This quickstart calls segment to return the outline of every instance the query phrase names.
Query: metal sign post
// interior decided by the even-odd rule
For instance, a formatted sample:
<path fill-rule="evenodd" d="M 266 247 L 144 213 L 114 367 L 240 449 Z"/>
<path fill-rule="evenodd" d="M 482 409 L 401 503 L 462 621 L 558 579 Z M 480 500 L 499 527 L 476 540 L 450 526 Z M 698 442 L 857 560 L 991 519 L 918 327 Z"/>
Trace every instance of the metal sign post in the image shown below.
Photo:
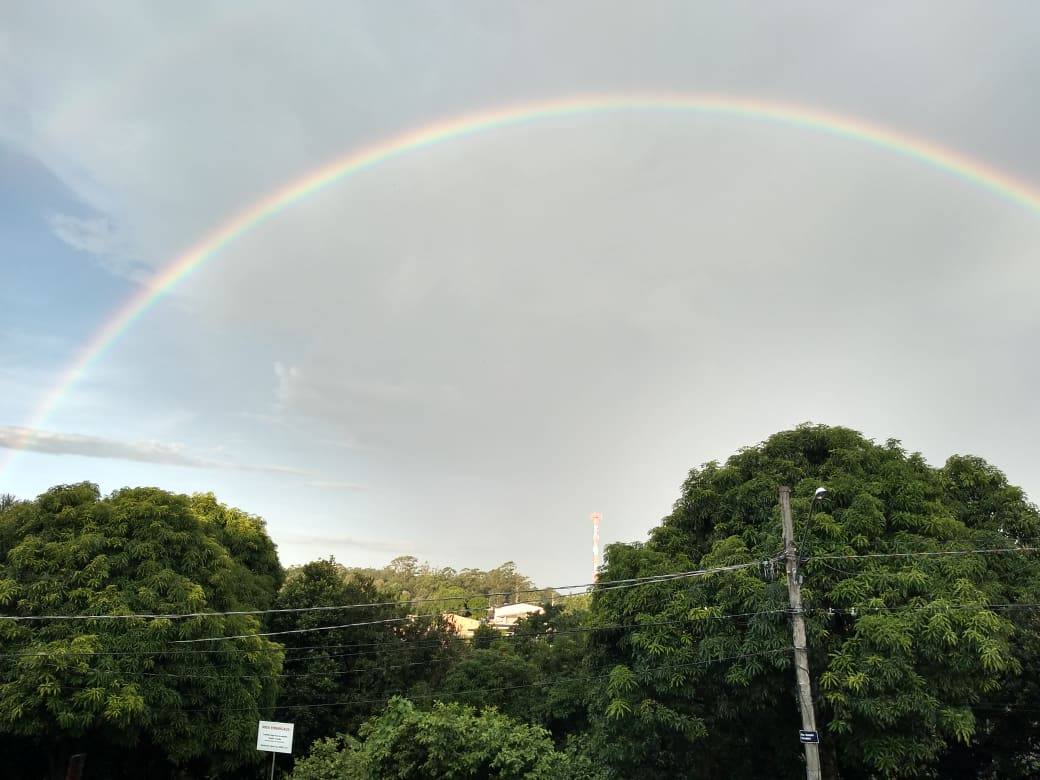
<path fill-rule="evenodd" d="M 276 757 L 278 753 L 292 754 L 294 724 L 268 721 L 259 721 L 258 726 L 256 749 L 260 751 L 267 751 L 271 753 L 271 760 L 270 779 L 274 780 L 275 772 Z"/>

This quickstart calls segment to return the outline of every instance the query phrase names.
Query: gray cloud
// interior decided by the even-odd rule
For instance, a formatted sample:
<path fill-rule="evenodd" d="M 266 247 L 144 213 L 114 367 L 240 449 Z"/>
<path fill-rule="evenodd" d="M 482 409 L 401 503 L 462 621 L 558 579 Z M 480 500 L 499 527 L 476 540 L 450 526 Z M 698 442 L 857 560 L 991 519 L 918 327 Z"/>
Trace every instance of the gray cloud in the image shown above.
<path fill-rule="evenodd" d="M 290 456 L 316 474 L 360 474 L 379 491 L 336 490 L 317 477 L 301 480 L 270 527 L 296 528 L 311 517 L 375 517 L 386 535 L 482 545 L 489 566 L 507 554 L 538 576 L 560 578 L 587 562 L 589 510 L 604 512 L 603 540 L 639 538 L 669 507 L 687 468 L 807 419 L 851 425 L 882 439 L 895 435 L 936 462 L 959 450 L 986 455 L 1037 496 L 1038 363 L 1029 360 L 1038 338 L 1040 220 L 1032 212 L 914 159 L 809 130 L 714 115 L 620 113 L 554 118 L 425 148 L 340 180 L 234 241 L 169 294 L 99 365 L 92 391 L 113 400 L 87 409 L 100 424 L 130 396 L 205 410 L 192 425 L 192 440 L 224 441 L 245 427 L 271 461 Z M 940 26 L 930 11 L 881 6 L 655 4 L 653 13 L 624 4 L 574 2 L 546 11 L 536 4 L 505 5 L 491 16 L 464 2 L 447 14 L 433 6 L 324 6 L 310 14 L 262 4 L 217 18 L 130 3 L 103 17 L 74 5 L 12 12 L 0 56 L 0 96 L 18 96 L 20 123 L 0 130 L 59 174 L 105 222 L 69 234 L 86 249 L 107 237 L 104 224 L 124 226 L 142 263 L 158 268 L 255 199 L 350 149 L 462 112 L 562 95 L 666 90 L 729 94 L 789 102 L 866 119 L 952 147 L 1027 180 L 1040 181 L 1034 146 L 1037 6 L 995 16 L 986 4 L 945 6 Z M 194 459 L 189 453 L 122 444 L 152 457 Z"/>
<path fill-rule="evenodd" d="M 352 548 L 375 552 L 398 553 L 405 551 L 413 551 L 417 548 L 413 541 L 401 541 L 357 538 L 348 535 L 338 534 L 292 534 L 281 534 L 276 538 L 280 544 L 293 545 L 321 551 L 325 554 L 338 548 Z"/>
<path fill-rule="evenodd" d="M 291 467 L 276 465 L 239 463 L 206 458 L 188 452 L 182 444 L 151 441 L 126 442 L 96 436 L 50 431 L 14 426 L 0 426 L 0 448 L 24 450 L 53 455 L 71 455 L 95 458 L 116 459 L 204 469 L 226 469 L 293 476 L 306 475 L 305 471 Z"/>
<path fill-rule="evenodd" d="M 57 213 L 48 216 L 48 223 L 55 236 L 76 250 L 89 254 L 105 269 L 116 275 L 140 282 L 146 280 L 148 275 L 142 265 L 132 259 L 127 238 L 105 217 L 94 217 L 86 218 Z"/>
<path fill-rule="evenodd" d="M 335 490 L 346 490 L 351 491 L 364 490 L 368 489 L 368 486 L 356 482 L 332 480 L 311 480 L 304 483 L 307 487 Z"/>
<path fill-rule="evenodd" d="M 274 367 L 277 383 L 275 394 L 276 402 L 277 406 L 281 407 L 291 402 L 292 400 L 299 377 L 299 372 L 297 368 L 293 366 L 287 366 L 279 362 L 275 362 Z"/>

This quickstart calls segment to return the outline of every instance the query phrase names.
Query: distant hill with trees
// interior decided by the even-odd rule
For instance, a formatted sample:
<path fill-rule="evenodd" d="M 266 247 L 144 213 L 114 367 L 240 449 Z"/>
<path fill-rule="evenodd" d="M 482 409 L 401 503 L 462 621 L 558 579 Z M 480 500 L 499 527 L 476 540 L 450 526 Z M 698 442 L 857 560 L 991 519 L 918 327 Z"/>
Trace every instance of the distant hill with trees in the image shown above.
<path fill-rule="evenodd" d="M 402 601 L 412 601 L 420 612 L 430 610 L 471 612 L 475 617 L 482 617 L 488 607 L 521 601 L 550 601 L 555 594 L 549 589 L 538 589 L 531 579 L 518 571 L 514 562 L 508 561 L 490 570 L 471 568 L 434 567 L 411 556 L 399 556 L 381 568 L 347 567 L 338 564 L 344 577 L 361 577 L 371 581 L 376 588 Z M 290 567 L 287 577 L 292 578 L 295 569 Z"/>

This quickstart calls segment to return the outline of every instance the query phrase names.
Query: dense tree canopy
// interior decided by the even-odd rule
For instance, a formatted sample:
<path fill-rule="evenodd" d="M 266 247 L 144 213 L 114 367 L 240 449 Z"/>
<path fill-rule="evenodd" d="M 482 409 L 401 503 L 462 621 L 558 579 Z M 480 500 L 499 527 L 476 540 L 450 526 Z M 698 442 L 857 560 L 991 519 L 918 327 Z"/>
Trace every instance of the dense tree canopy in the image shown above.
<path fill-rule="evenodd" d="M 285 673 L 279 705 L 279 717 L 296 722 L 294 741 L 302 753 L 315 738 L 333 735 L 340 731 L 351 731 L 394 694 L 405 693 L 418 681 L 428 684 L 438 680 L 461 650 L 458 639 L 436 620 L 410 618 L 408 606 L 396 604 L 391 594 L 377 589 L 369 577 L 347 571 L 330 559 L 311 562 L 293 571 L 278 596 L 276 608 L 286 610 L 376 603 L 373 607 L 275 613 L 270 624 L 286 647 Z"/>
<path fill-rule="evenodd" d="M 892 441 L 879 446 L 848 429 L 807 425 L 740 452 L 723 464 L 711 463 L 690 472 L 673 512 L 643 545 L 613 545 L 608 552 L 607 579 L 775 559 L 782 546 L 776 487 L 790 484 L 804 564 L 804 596 L 825 766 L 845 777 L 910 776 L 929 771 L 951 751 L 984 739 L 997 727 L 992 703 L 1011 701 L 1036 667 L 1037 623 L 1032 610 L 1003 609 L 1000 605 L 1040 603 L 1040 565 L 1033 554 L 1019 550 L 1022 541 L 1040 538 L 1040 515 L 998 471 L 977 458 L 952 457 L 943 468 L 933 468 Z M 734 776 L 798 776 L 798 752 L 785 583 L 767 571 L 745 570 L 596 595 L 593 612 L 598 621 L 645 625 L 634 630 L 596 633 L 593 652 L 611 676 L 598 705 L 607 716 L 596 721 L 601 746 L 624 777 L 657 777 L 684 765 L 703 777 Z M 1005 553 L 921 554 L 990 549 L 1011 550 Z M 812 500 L 820 484 L 829 491 L 825 501 Z M 1005 769 L 1025 772 L 1021 756 Z"/>
<path fill-rule="evenodd" d="M 588 682 L 585 664 L 588 633 L 587 610 L 574 606 L 545 605 L 544 614 L 536 614 L 518 622 L 511 635 L 504 636 L 490 629 L 489 645 L 481 648 L 475 640 L 473 649 L 452 666 L 439 687 L 439 693 L 452 700 L 477 706 L 492 705 L 505 714 L 548 728 L 559 744 L 585 727 Z"/>
<path fill-rule="evenodd" d="M 250 745 L 259 718 L 272 710 L 282 658 L 281 647 L 260 637 L 221 643 L 172 644 L 215 635 L 256 634 L 260 623 L 251 615 L 181 619 L 0 620 L 0 731 L 19 737 L 40 756 L 51 755 L 54 775 L 64 777 L 63 761 L 69 752 L 90 744 L 94 771 L 104 774 L 103 762 L 128 749 L 136 772 L 156 761 L 147 774 L 160 777 L 177 765 L 198 776 L 257 759 Z M 9 616 L 158 614 L 255 609 L 269 604 L 282 573 L 261 521 L 217 504 L 211 497 L 190 498 L 150 488 L 121 490 L 103 499 L 92 484 L 56 487 L 33 501 L 14 503 L 0 514 L 0 614 Z M 113 757 L 112 776 L 124 774 Z"/>
<path fill-rule="evenodd" d="M 428 778 L 443 778 L 493 780 L 550 780 L 592 778 L 588 764 L 576 756 L 556 751 L 548 733 L 539 727 L 518 722 L 490 708 L 479 710 L 455 703 L 437 703 L 429 710 L 420 710 L 404 699 L 393 699 L 383 713 L 363 725 L 358 738 L 331 739 L 317 743 L 311 755 L 299 762 L 293 775 L 294 780 L 424 780 Z"/>
<path fill-rule="evenodd" d="M 533 582 L 517 570 L 514 562 L 508 561 L 492 569 L 484 570 L 473 568 L 455 569 L 450 567 L 436 568 L 420 562 L 414 556 L 399 556 L 382 568 L 356 568 L 349 571 L 371 578 L 378 588 L 396 594 L 400 599 L 438 600 L 438 607 L 455 611 L 469 611 L 476 617 L 482 617 L 488 607 L 517 600 L 540 602 L 550 600 L 551 590 L 536 591 Z M 511 594 L 490 596 L 484 594 Z"/>

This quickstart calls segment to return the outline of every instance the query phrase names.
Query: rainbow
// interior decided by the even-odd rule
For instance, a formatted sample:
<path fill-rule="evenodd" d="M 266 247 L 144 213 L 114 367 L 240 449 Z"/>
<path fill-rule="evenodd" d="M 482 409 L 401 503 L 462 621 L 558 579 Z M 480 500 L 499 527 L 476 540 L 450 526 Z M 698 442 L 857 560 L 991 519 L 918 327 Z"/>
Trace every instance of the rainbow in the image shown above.
<path fill-rule="evenodd" d="M 105 322 L 77 354 L 40 403 L 26 430 L 41 427 L 61 400 L 95 361 L 102 357 L 113 343 L 171 290 L 246 233 L 331 184 L 395 158 L 440 144 L 496 129 L 573 116 L 618 112 L 651 112 L 696 113 L 767 122 L 823 133 L 890 151 L 955 176 L 1040 214 L 1040 192 L 1022 181 L 961 154 L 928 141 L 861 120 L 789 104 L 723 96 L 678 94 L 638 94 L 572 97 L 514 105 L 493 110 L 463 115 L 411 130 L 340 156 L 239 211 L 173 260 Z"/>

